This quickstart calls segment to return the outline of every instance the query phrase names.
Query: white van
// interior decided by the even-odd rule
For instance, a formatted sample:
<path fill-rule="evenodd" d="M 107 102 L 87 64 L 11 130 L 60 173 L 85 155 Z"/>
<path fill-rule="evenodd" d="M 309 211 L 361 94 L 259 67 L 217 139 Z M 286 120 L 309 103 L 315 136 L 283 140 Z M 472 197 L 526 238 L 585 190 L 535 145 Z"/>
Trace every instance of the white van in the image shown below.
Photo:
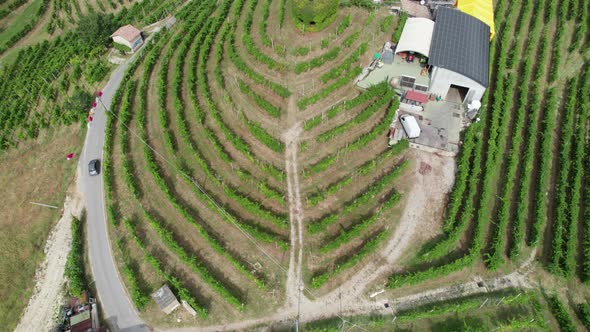
<path fill-rule="evenodd" d="M 414 116 L 406 114 L 400 117 L 401 123 L 409 139 L 411 139 L 419 137 L 421 130 Z"/>

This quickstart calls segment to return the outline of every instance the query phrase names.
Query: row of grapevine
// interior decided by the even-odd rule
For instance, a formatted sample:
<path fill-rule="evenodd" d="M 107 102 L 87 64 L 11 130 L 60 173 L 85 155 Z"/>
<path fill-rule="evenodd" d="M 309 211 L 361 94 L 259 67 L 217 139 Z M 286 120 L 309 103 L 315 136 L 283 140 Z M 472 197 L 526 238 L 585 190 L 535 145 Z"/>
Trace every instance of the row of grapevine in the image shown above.
<path fill-rule="evenodd" d="M 560 330 L 564 332 L 575 332 L 578 330 L 572 320 L 572 318 L 564 304 L 560 301 L 557 295 L 547 296 L 548 305 L 553 315 L 556 319 L 559 325 Z"/>
<path fill-rule="evenodd" d="M 501 187 L 499 200 L 496 215 L 496 221 L 492 229 L 492 237 L 490 247 L 485 260 L 489 269 L 494 270 L 500 267 L 504 260 L 503 256 L 510 217 L 510 209 L 512 205 L 512 195 L 517 181 L 505 181 Z M 522 86 L 517 89 L 518 97 L 514 113 L 513 127 L 510 129 L 511 139 L 506 149 L 508 150 L 503 177 L 507 179 L 512 179 L 516 176 L 521 154 L 521 147 L 523 140 L 523 136 L 521 133 L 524 127 L 527 108 L 527 103 L 529 94 L 527 86 Z M 530 82 L 532 67 L 532 61 L 525 61 L 521 74 L 522 82 Z M 526 16 L 531 9 L 531 1 L 527 1 L 524 7 L 517 23 L 521 30 L 523 26 L 522 22 L 529 17 Z M 521 46 L 515 45 L 511 50 L 520 50 Z"/>
<path fill-rule="evenodd" d="M 202 220 L 198 215 L 195 218 L 195 213 L 187 208 L 178 198 L 173 192 L 167 182 L 163 177 L 161 168 L 156 161 L 154 151 L 147 145 L 143 145 L 143 153 L 150 173 L 155 183 L 166 198 L 180 215 L 193 226 L 210 247 L 216 251 L 219 255 L 224 257 L 229 260 L 236 269 L 245 275 L 252 277 L 251 272 L 246 269 L 237 257 L 230 254 L 231 250 L 228 250 L 227 245 L 220 243 L 220 238 L 219 234 L 212 234 L 211 230 L 207 229 Z M 140 130 L 139 134 L 142 141 L 148 142 L 146 116 L 144 108 L 137 108 L 137 119 Z M 240 309 L 242 308 L 240 304 L 227 297 L 223 297 Z M 144 98 L 147 96 L 139 96 Z"/>
<path fill-rule="evenodd" d="M 564 270 L 561 262 L 564 257 L 564 253 L 563 248 L 567 226 L 566 222 L 569 213 L 568 208 L 568 199 L 567 194 L 570 183 L 570 170 L 572 161 L 571 156 L 571 148 L 576 102 L 577 79 L 574 78 L 569 81 L 567 86 L 568 96 L 564 111 L 564 115 L 561 124 L 559 151 L 557 157 L 559 160 L 559 165 L 556 185 L 555 210 L 555 217 L 553 218 L 552 233 L 551 252 L 549 258 L 549 270 L 555 273 L 565 273 L 567 277 L 570 271 Z"/>
<path fill-rule="evenodd" d="M 521 168 L 519 174 L 518 192 L 515 204 L 515 212 L 513 224 L 513 229 L 510 238 L 511 245 L 509 251 L 509 257 L 513 260 L 517 258 L 520 254 L 524 238 L 525 220 L 527 218 L 531 199 L 530 190 L 533 177 L 532 175 L 534 156 L 534 152 L 538 139 L 538 133 L 537 124 L 539 121 L 539 115 L 541 107 L 541 86 L 544 75 L 545 67 L 545 62 L 548 56 L 548 36 L 545 31 L 538 41 L 537 37 L 541 28 L 543 20 L 542 15 L 536 15 L 533 21 L 531 31 L 524 54 L 525 58 L 524 70 L 527 71 L 535 59 L 534 54 L 537 54 L 536 65 L 530 96 L 527 108 L 529 113 L 524 140 L 524 147 L 522 155 Z M 535 3 L 535 10 L 538 10 L 541 4 Z"/>
<path fill-rule="evenodd" d="M 333 60 L 337 58 L 340 52 L 340 47 L 335 47 L 330 50 L 322 55 L 307 61 L 297 63 L 294 68 L 294 72 L 297 74 L 308 71 L 321 66 L 327 62 Z"/>
<path fill-rule="evenodd" d="M 251 35 L 251 29 L 253 18 L 254 11 L 256 7 L 258 0 L 249 0 L 246 4 L 246 12 L 244 20 L 244 31 L 242 35 L 242 41 L 244 45 L 247 52 L 255 59 L 262 64 L 266 65 L 270 70 L 284 71 L 287 67 L 286 63 L 281 63 L 268 56 L 263 52 L 258 49 Z"/>
<path fill-rule="evenodd" d="M 315 234 L 324 230 L 330 225 L 336 222 L 346 215 L 351 213 L 357 209 L 365 206 L 386 188 L 390 186 L 393 180 L 399 176 L 403 170 L 407 167 L 408 163 L 407 158 L 398 165 L 392 168 L 385 174 L 380 177 L 369 186 L 364 192 L 357 194 L 357 196 L 348 202 L 343 203 L 344 208 L 338 213 L 333 212 L 324 217 L 310 221 L 307 226 L 308 230 L 311 234 Z"/>
<path fill-rule="evenodd" d="M 314 206 L 326 199 L 326 198 L 335 194 L 353 182 L 355 175 L 363 176 L 374 172 L 377 165 L 391 158 L 391 157 L 399 154 L 407 149 L 409 145 L 409 141 L 403 140 L 379 155 L 375 158 L 366 162 L 351 172 L 354 175 L 347 176 L 326 186 L 325 188 L 321 188 L 315 193 L 308 196 L 307 201 L 308 205 Z"/>
<path fill-rule="evenodd" d="M 123 223 L 133 241 L 141 250 L 144 256 L 144 260 L 154 269 L 158 276 L 164 279 L 173 292 L 183 301 L 187 302 L 189 306 L 195 310 L 199 315 L 201 317 L 206 318 L 208 315 L 208 310 L 204 305 L 200 304 L 197 299 L 180 280 L 171 273 L 165 271 L 160 260 L 159 260 L 147 249 L 145 241 L 142 240 L 137 233 L 135 222 L 130 219 L 126 218 Z M 132 290 L 138 288 L 135 285 Z"/>
<path fill-rule="evenodd" d="M 349 242 L 360 235 L 365 230 L 375 223 L 382 215 L 384 211 L 386 211 L 400 200 L 401 196 L 397 191 L 394 190 L 388 194 L 388 198 L 370 214 L 362 216 L 356 221 L 352 223 L 352 226 L 346 229 L 342 229 L 337 236 L 326 241 L 322 245 L 320 249 L 320 254 L 325 254 L 340 247 L 342 245 Z"/>
<path fill-rule="evenodd" d="M 384 82 L 372 86 L 366 91 L 362 93 L 358 96 L 352 99 L 344 101 L 333 106 L 325 112 L 325 117 L 324 114 L 318 115 L 306 121 L 303 126 L 304 130 L 308 131 L 321 124 L 324 117 L 331 119 L 335 117 L 344 111 L 350 110 L 356 107 L 361 104 L 373 99 L 374 97 L 379 96 L 386 92 L 387 88 L 387 84 L 384 80 Z"/>
<path fill-rule="evenodd" d="M 347 131 L 352 127 L 360 124 L 364 122 L 383 107 L 387 105 L 390 101 L 393 96 L 393 91 L 388 89 L 387 92 L 374 103 L 370 104 L 367 108 L 363 109 L 357 116 L 341 125 L 332 128 L 316 136 L 316 141 L 321 142 L 326 142 Z"/>
<path fill-rule="evenodd" d="M 572 136 L 572 163 L 570 172 L 571 176 L 569 183 L 569 196 L 567 200 L 567 212 L 565 224 L 565 233 L 563 237 L 564 247 L 565 252 L 564 257 L 563 268 L 566 275 L 574 275 L 576 268 L 576 245 L 578 242 L 578 225 L 580 214 L 580 210 L 582 191 L 583 172 L 584 172 L 583 163 L 585 156 L 585 152 L 587 125 L 589 112 L 588 107 L 590 106 L 588 93 L 584 97 L 583 94 L 590 89 L 590 70 L 586 67 L 577 88 L 577 98 L 575 106 L 571 106 L 575 109 L 575 129 Z"/>
<path fill-rule="evenodd" d="M 362 135 L 354 141 L 348 144 L 335 153 L 334 153 L 323 158 L 303 171 L 305 177 L 324 171 L 334 164 L 338 158 L 349 152 L 355 151 L 367 146 L 367 144 L 373 141 L 387 130 L 390 124 L 390 119 L 392 119 L 399 105 L 399 98 L 394 98 L 386 114 L 379 125 L 375 126 L 372 130 Z"/>
<path fill-rule="evenodd" d="M 315 94 L 297 101 L 297 105 L 299 109 L 303 110 L 312 104 L 316 103 L 321 100 L 325 98 L 330 94 L 338 89 L 339 89 L 347 84 L 349 84 L 352 79 L 360 74 L 363 70 L 359 67 L 355 67 L 355 68 L 339 78 L 332 84 L 322 89 Z"/>
<path fill-rule="evenodd" d="M 368 47 L 368 43 L 364 41 L 354 52 L 353 50 L 352 55 L 339 65 L 334 67 L 325 73 L 320 76 L 320 80 L 324 83 L 327 83 L 329 80 L 336 79 L 342 75 L 346 72 L 350 70 L 350 66 L 359 60 L 360 56 L 366 52 Z"/>
<path fill-rule="evenodd" d="M 113 196 L 112 153 L 115 124 L 116 118 L 108 115 L 105 130 L 105 136 L 102 172 L 105 197 L 106 217 L 110 224 L 114 226 L 118 225 L 118 220 L 119 216 L 114 203 Z M 136 307 L 140 310 L 150 301 L 149 291 L 140 287 L 137 272 L 130 263 L 127 250 L 122 245 L 120 238 L 115 240 L 116 246 L 122 254 L 122 267 L 120 270 L 126 282 L 130 295 L 131 299 Z M 159 34 L 152 38 L 153 42 L 145 46 L 140 52 L 135 61 L 130 64 L 124 76 L 122 85 L 118 88 L 113 97 L 111 103 L 113 105 L 118 105 L 123 97 L 123 93 L 127 83 L 145 56 L 153 46 L 155 41 L 159 39 Z M 188 303 L 196 303 L 188 297 L 185 297 Z M 199 308 L 199 306 L 194 305 L 193 308 Z M 113 107 L 110 111 L 114 111 Z"/>
<path fill-rule="evenodd" d="M 504 113 L 501 107 L 501 98 L 503 93 L 497 93 L 498 89 L 504 90 L 504 78 L 494 74 L 496 90 L 493 101 L 499 105 L 491 104 L 486 111 L 482 113 L 480 122 L 471 124 L 465 133 L 465 145 L 474 143 L 471 175 L 462 177 L 469 180 L 459 222 L 456 226 L 454 222 L 446 226 L 447 238 L 424 255 L 429 261 L 446 254 L 449 249 L 453 249 L 455 241 L 463 232 L 468 223 L 474 216 L 478 191 L 480 187 L 480 181 L 483 181 L 483 191 L 480 196 L 479 210 L 480 216 L 474 220 L 473 238 L 469 246 L 469 250 L 467 254 L 446 264 L 435 266 L 431 266 L 426 269 L 410 270 L 402 274 L 390 276 L 386 288 L 395 288 L 403 286 L 416 284 L 425 280 L 447 275 L 460 270 L 469 266 L 479 257 L 482 246 L 484 230 L 482 223 L 481 211 L 485 209 L 485 201 L 482 197 L 487 197 L 486 190 L 490 187 L 489 178 L 492 172 L 492 155 L 494 151 L 498 128 L 499 116 Z M 506 57 L 499 56 L 496 62 L 496 55 L 501 55 L 504 47 L 508 47 L 506 40 L 501 43 L 497 37 L 496 42 L 490 49 L 492 63 L 491 68 L 497 68 L 496 73 L 504 73 Z M 487 133 L 488 152 L 484 153 L 484 140 L 481 136 L 481 130 L 485 124 Z M 484 169 L 491 171 L 485 174 L 483 179 L 478 178 L 482 169 L 481 164 L 485 155 Z M 497 11 L 504 8 L 505 1 L 499 1 L 496 7 Z M 458 195 L 453 204 L 460 204 L 460 195 Z M 462 162 L 467 163 L 469 158 L 464 158 Z M 506 17 L 495 14 L 495 18 Z M 463 188 L 463 185 L 459 186 L 453 188 Z M 482 99 L 486 99 L 487 93 Z M 499 44 L 499 48 L 494 47 Z M 491 114 L 487 113 L 491 110 Z"/>
<path fill-rule="evenodd" d="M 336 267 L 320 273 L 313 276 L 310 283 L 310 288 L 319 288 L 329 281 L 331 278 L 347 269 L 353 267 L 361 261 L 366 256 L 375 250 L 382 241 L 386 239 L 387 233 L 384 229 L 369 237 L 369 239 L 360 247 L 353 250 L 356 253 L 349 257 L 345 257 L 343 261 L 338 260 L 334 263 Z"/>
<path fill-rule="evenodd" d="M 254 101 L 256 105 L 262 109 L 271 116 L 276 118 L 280 117 L 282 112 L 281 108 L 272 104 L 268 101 L 262 96 L 253 91 L 251 87 L 246 84 L 243 80 L 239 79 L 238 84 L 240 91 L 249 97 Z"/>
<path fill-rule="evenodd" d="M 28 23 L 24 24 L 21 29 L 9 38 L 4 44 L 0 46 L 0 55 L 1 55 L 13 46 L 18 42 L 30 32 L 32 31 L 39 21 L 44 14 L 46 10 L 49 6 L 49 0 L 42 0 L 41 5 L 33 17 L 29 18 Z"/>
<path fill-rule="evenodd" d="M 251 79 L 256 83 L 269 88 L 278 95 L 284 98 L 288 98 L 291 94 L 291 93 L 286 87 L 279 84 L 271 81 L 266 78 L 250 68 L 241 57 L 237 54 L 236 49 L 235 36 L 232 32 L 230 35 L 230 44 L 227 50 L 228 55 L 231 60 L 234 64 L 236 68 L 247 76 Z"/>

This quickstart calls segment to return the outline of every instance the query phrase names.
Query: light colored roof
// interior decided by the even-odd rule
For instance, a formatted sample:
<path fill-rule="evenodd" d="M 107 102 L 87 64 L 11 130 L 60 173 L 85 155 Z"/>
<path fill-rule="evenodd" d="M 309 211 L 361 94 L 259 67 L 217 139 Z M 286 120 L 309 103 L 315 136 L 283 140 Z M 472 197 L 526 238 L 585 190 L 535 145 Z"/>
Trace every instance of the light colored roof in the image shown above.
<path fill-rule="evenodd" d="M 494 17 L 494 12 L 492 0 L 459 0 L 457 4 L 457 8 L 463 12 L 472 16 L 478 19 L 490 27 L 490 41 L 493 37 L 495 32 Z"/>
<path fill-rule="evenodd" d="M 433 35 L 428 64 L 432 66 L 440 67 L 453 71 L 469 78 L 487 87 L 489 78 L 489 26 L 477 19 L 456 9 L 442 7 L 437 10 L 436 23 Z"/>
<path fill-rule="evenodd" d="M 432 39 L 435 24 L 432 20 L 424 18 L 408 18 L 405 24 L 398 44 L 395 53 L 412 51 L 419 53 L 428 57 Z"/>
<path fill-rule="evenodd" d="M 401 116 L 400 119 L 401 122 L 403 127 L 409 139 L 419 137 L 421 130 L 414 116 L 412 116 L 407 114 Z"/>
<path fill-rule="evenodd" d="M 152 294 L 152 297 L 158 305 L 160 309 L 168 313 L 177 307 L 179 304 L 176 298 L 168 286 L 165 283 L 162 287 Z M 172 306 L 171 309 L 167 307 Z"/>
<path fill-rule="evenodd" d="M 137 38 L 140 34 L 140 30 L 129 24 L 122 27 L 121 27 L 112 34 L 111 37 L 119 36 L 128 41 L 131 42 Z"/>

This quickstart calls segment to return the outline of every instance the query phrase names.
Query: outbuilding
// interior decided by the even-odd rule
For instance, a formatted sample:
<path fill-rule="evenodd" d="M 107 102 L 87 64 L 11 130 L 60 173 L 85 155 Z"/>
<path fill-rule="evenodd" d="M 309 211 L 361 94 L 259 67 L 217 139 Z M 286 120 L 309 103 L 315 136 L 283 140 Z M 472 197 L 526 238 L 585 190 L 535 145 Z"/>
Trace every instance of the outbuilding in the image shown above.
<path fill-rule="evenodd" d="M 114 32 L 111 36 L 113 38 L 113 42 L 123 45 L 129 48 L 134 53 L 143 43 L 143 39 L 140 30 L 129 24 L 121 27 Z"/>
<path fill-rule="evenodd" d="M 164 313 L 169 314 L 177 308 L 180 304 L 168 286 L 165 283 L 162 287 L 152 294 L 152 297 L 159 307 Z"/>
<path fill-rule="evenodd" d="M 404 27 L 395 51 L 396 54 L 404 52 L 413 52 L 418 53 L 428 58 L 431 45 L 435 22 L 426 18 L 417 17 L 415 18 L 408 18 L 405 23 Z"/>
<path fill-rule="evenodd" d="M 435 23 L 429 54 L 428 63 L 431 67 L 429 93 L 448 100 L 452 96 L 458 96 L 460 102 L 467 104 L 474 100 L 480 100 L 488 86 L 489 74 L 489 49 L 490 27 L 478 19 L 455 9 L 441 7 L 437 10 Z"/>

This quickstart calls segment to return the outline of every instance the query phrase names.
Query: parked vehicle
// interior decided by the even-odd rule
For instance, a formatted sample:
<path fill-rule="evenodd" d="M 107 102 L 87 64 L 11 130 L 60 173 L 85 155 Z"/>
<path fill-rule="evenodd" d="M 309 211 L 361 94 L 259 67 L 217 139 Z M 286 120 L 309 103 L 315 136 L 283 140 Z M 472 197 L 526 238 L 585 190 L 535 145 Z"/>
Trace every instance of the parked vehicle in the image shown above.
<path fill-rule="evenodd" d="M 403 127 L 409 139 L 411 139 L 419 137 L 421 132 L 421 128 L 419 126 L 417 121 L 414 116 L 406 114 L 400 117 L 400 120 Z"/>
<path fill-rule="evenodd" d="M 98 175 L 100 172 L 100 160 L 96 159 L 92 160 L 89 163 L 88 170 L 89 168 L 89 173 L 91 176 Z"/>

